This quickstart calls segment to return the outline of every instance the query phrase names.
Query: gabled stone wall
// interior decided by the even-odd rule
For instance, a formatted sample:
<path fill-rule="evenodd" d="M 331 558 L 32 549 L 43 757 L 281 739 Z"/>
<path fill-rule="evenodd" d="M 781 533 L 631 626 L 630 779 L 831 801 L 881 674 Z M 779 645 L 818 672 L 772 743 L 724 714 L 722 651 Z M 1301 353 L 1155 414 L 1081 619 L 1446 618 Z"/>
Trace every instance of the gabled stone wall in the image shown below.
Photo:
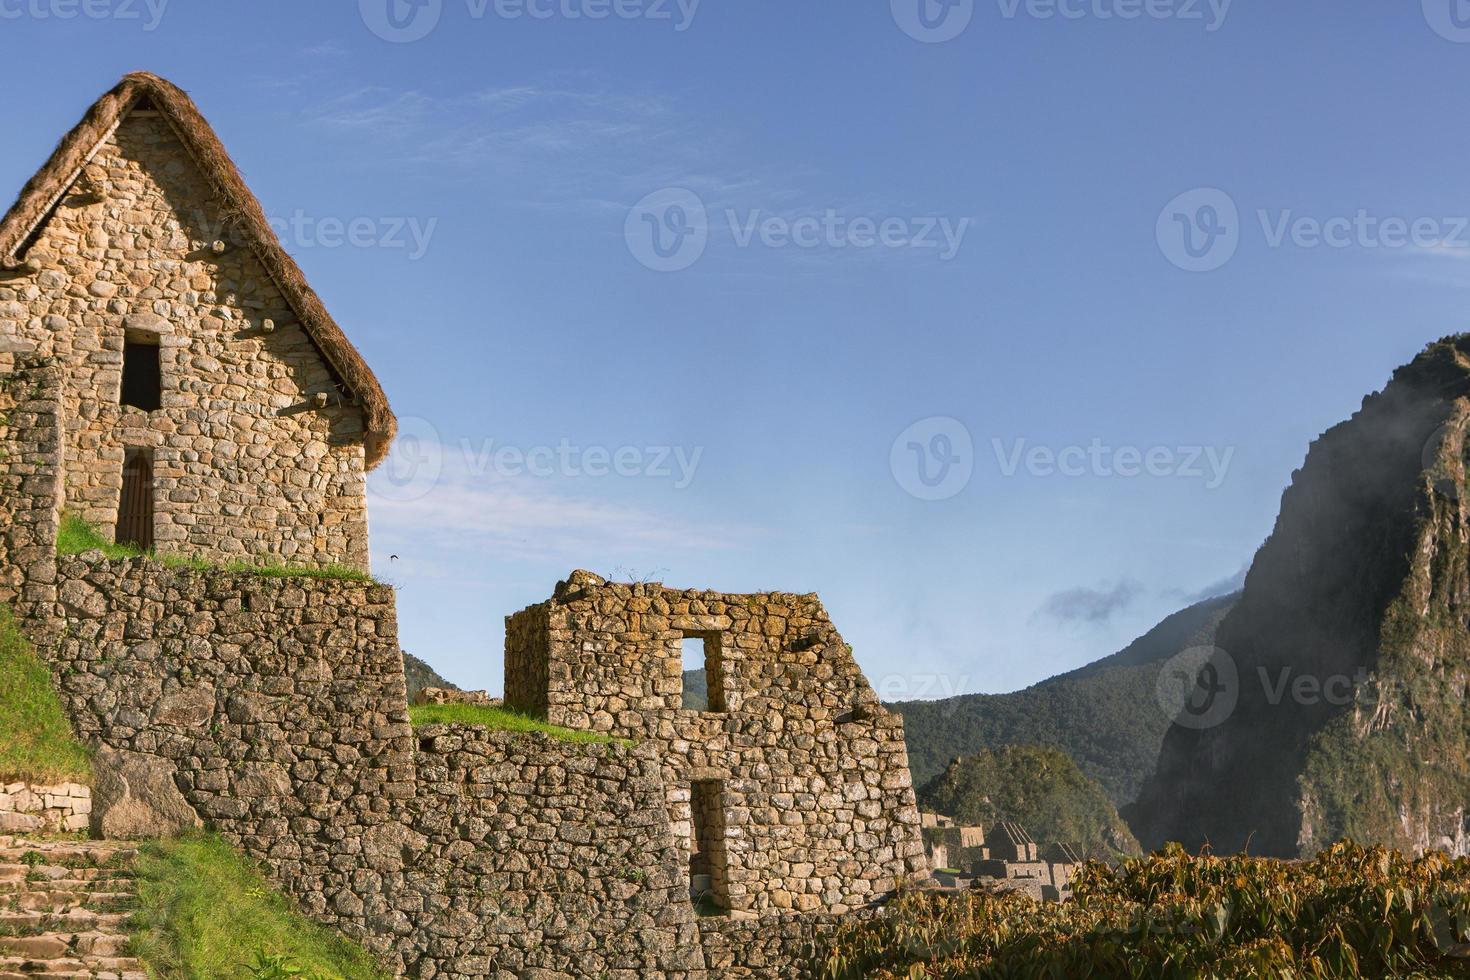
<path fill-rule="evenodd" d="M 884 710 L 816 596 L 783 594 L 737 595 L 669 589 L 657 583 L 622 585 L 579 571 L 558 586 L 554 598 L 507 619 L 507 702 L 527 710 L 543 710 L 549 722 L 654 744 L 662 755 L 671 823 L 688 856 L 693 831 L 692 788 L 697 782 L 717 787 L 723 812 L 723 861 L 715 903 L 732 912 L 845 911 L 865 906 L 892 890 L 901 877 L 928 874 L 900 718 Z M 717 713 L 682 708 L 682 642 L 687 635 L 704 638 L 715 659 L 710 677 Z"/>
<path fill-rule="evenodd" d="M 0 278 L 0 339 L 16 340 L 56 359 L 65 376 L 66 475 L 65 506 L 111 535 L 117 524 L 125 451 L 142 448 L 153 452 L 155 533 L 158 550 L 192 555 L 367 567 L 368 552 L 362 412 L 343 401 L 333 373 L 252 251 L 233 230 L 205 179 L 163 115 L 133 111 L 104 143 L 26 253 L 40 269 Z M 163 375 L 161 410 L 146 412 L 120 405 L 124 341 L 128 335 L 157 342 Z M 329 407 L 319 410 L 310 404 L 317 392 L 329 395 Z M 212 250 L 216 240 L 228 246 L 222 254 Z"/>

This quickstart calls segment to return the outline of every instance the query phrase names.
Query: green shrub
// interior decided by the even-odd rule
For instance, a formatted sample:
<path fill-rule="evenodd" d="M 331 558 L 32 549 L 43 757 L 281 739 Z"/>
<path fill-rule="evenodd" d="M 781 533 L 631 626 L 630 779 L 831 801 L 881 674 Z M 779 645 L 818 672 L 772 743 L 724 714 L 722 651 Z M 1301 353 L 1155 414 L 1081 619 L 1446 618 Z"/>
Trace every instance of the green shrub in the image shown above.
<path fill-rule="evenodd" d="M 1191 857 L 1175 845 L 1158 855 L 1128 861 L 1115 868 L 1091 862 L 1074 884 L 1076 900 L 1065 904 L 1041 904 L 1019 895 L 975 893 L 953 896 L 911 891 L 893 901 L 886 916 L 846 926 L 824 941 L 817 955 L 821 980 L 909 980 L 972 980 L 1068 977 L 1144 978 L 1249 977 L 1293 978 L 1468 977 L 1470 966 L 1448 954 L 1470 936 L 1470 859 L 1451 860 L 1438 852 L 1416 860 L 1385 850 L 1341 842 L 1309 862 L 1297 863 L 1242 857 Z"/>
<path fill-rule="evenodd" d="M 481 705 L 444 704 L 415 706 L 410 707 L 410 717 L 414 727 L 436 724 L 455 724 L 481 726 L 492 730 L 546 734 L 562 741 L 584 744 L 608 744 L 618 740 L 595 732 L 579 731 L 549 724 L 508 709 Z M 626 745 L 633 744 L 626 741 L 621 742 Z"/>
<path fill-rule="evenodd" d="M 150 976 L 162 980 L 234 980 L 247 977 L 319 980 L 386 980 L 387 976 L 366 951 L 329 930 L 305 920 L 287 899 L 272 889 L 261 873 L 216 835 L 193 834 L 174 840 L 150 842 L 142 847 L 137 866 L 139 909 L 133 918 L 130 951 L 144 961 Z"/>
<path fill-rule="evenodd" d="M 110 561 L 147 557 L 169 568 L 186 568 L 201 571 L 218 571 L 269 578 L 304 578 L 372 582 L 372 576 L 357 569 L 340 565 L 318 567 L 275 563 L 255 564 L 240 560 L 213 562 L 198 558 L 164 553 L 146 552 L 133 546 L 109 542 L 95 526 L 75 515 L 63 515 L 57 543 L 58 554 L 65 556 L 96 550 L 102 552 Z"/>
<path fill-rule="evenodd" d="M 89 782 L 91 777 L 90 754 L 74 737 L 48 666 L 36 653 L 17 627 L 9 610 L 0 605 L 0 782 L 11 779 L 48 783 L 68 781 Z"/>

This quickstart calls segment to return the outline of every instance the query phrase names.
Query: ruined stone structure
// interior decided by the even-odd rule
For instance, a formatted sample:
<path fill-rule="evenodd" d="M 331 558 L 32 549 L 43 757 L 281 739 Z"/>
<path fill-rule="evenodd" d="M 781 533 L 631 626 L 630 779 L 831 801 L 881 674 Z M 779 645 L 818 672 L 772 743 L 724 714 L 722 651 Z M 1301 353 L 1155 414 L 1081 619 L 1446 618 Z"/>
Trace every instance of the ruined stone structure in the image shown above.
<path fill-rule="evenodd" d="M 96 104 L 31 182 L 0 225 L 0 335 L 6 348 L 51 356 L 63 375 L 64 507 L 111 536 L 119 534 L 147 548 L 200 557 L 368 566 L 365 474 L 383 455 L 396 425 L 377 381 L 306 284 L 208 125 L 182 91 L 153 76 L 134 74 Z"/>
<path fill-rule="evenodd" d="M 372 581 L 283 577 L 56 551 L 64 509 L 113 528 L 130 515 L 121 481 L 136 476 L 138 453 L 151 452 L 153 527 L 158 548 L 213 558 L 366 564 L 362 474 L 383 455 L 394 424 L 378 386 L 265 228 L 263 217 L 184 94 L 152 76 L 131 76 L 87 114 L 0 228 L 0 334 L 22 340 L 0 355 L 0 598 L 54 668 L 65 708 L 98 764 L 89 806 L 66 804 L 102 835 L 135 837 L 203 824 L 227 836 L 315 919 L 362 941 L 400 975 L 418 978 L 783 978 L 803 975 L 815 939 L 925 867 L 900 720 L 883 710 L 814 595 L 725 596 L 614 584 L 577 572 L 549 602 L 515 617 L 506 660 L 514 704 L 561 724 L 610 736 L 591 745 L 470 726 L 411 725 L 393 591 Z M 715 712 L 682 709 L 678 651 L 686 633 L 706 644 Z M 157 348 L 163 386 L 158 409 L 124 405 L 131 345 Z M 244 222 L 244 242 L 203 248 L 193 208 Z M 426 695 L 426 701 L 480 701 L 463 692 Z"/>
<path fill-rule="evenodd" d="M 1038 900 L 1065 901 L 1071 897 L 1071 884 L 1084 861 L 1077 849 L 1065 842 L 1040 846 L 1023 827 L 1013 822 L 999 822 L 987 832 L 979 826 L 960 826 L 949 816 L 924 812 L 921 816 L 925 843 L 930 863 L 939 886 L 960 889 L 979 887 L 1021 892 Z"/>
<path fill-rule="evenodd" d="M 592 730 L 658 747 L 663 761 L 670 819 L 689 857 L 696 894 L 718 910 L 752 914 L 786 910 L 841 912 L 867 905 L 905 876 L 922 876 L 927 870 L 900 719 L 883 708 L 815 595 L 768 594 L 738 595 L 670 589 L 656 583 L 613 585 L 588 572 L 577 572 L 558 586 L 553 599 L 507 618 L 505 703 L 560 725 Z M 683 707 L 684 644 L 701 646 L 708 687 L 707 711 Z"/>

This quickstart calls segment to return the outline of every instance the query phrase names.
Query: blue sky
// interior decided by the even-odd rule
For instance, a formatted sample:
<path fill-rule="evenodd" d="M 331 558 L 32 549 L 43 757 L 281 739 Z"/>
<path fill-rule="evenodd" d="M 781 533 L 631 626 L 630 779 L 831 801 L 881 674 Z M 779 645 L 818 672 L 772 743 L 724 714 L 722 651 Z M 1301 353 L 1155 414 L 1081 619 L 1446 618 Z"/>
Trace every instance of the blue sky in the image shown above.
<path fill-rule="evenodd" d="M 379 374 L 410 437 L 373 481 L 375 567 L 399 586 L 403 645 L 461 684 L 500 689 L 502 617 L 542 598 L 573 568 L 731 591 L 817 591 L 884 696 L 1011 690 L 1114 651 L 1172 610 L 1236 577 L 1271 528 L 1280 494 L 1313 437 L 1350 413 L 1429 340 L 1465 328 L 1470 268 L 1470 133 L 1451 108 L 1470 80 L 1470 14 L 1435 0 L 1420 5 L 1112 0 L 922 0 L 839 4 L 714 0 L 475 0 L 284 2 L 0 0 L 0 45 L 12 80 L 0 184 L 17 190 L 88 103 L 128 70 L 154 70 L 188 89 L 214 124 L 318 291 Z"/>

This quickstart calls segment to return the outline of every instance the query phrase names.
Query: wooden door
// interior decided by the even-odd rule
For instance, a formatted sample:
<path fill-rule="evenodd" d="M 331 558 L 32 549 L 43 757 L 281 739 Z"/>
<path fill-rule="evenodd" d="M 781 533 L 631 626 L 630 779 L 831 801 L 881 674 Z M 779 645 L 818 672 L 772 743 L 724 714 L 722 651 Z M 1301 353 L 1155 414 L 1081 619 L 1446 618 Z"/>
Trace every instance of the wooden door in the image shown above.
<path fill-rule="evenodd" d="M 152 461 L 148 453 L 140 451 L 128 452 L 124 467 L 122 492 L 115 540 L 120 544 L 131 545 L 150 552 L 154 546 L 154 505 Z"/>

